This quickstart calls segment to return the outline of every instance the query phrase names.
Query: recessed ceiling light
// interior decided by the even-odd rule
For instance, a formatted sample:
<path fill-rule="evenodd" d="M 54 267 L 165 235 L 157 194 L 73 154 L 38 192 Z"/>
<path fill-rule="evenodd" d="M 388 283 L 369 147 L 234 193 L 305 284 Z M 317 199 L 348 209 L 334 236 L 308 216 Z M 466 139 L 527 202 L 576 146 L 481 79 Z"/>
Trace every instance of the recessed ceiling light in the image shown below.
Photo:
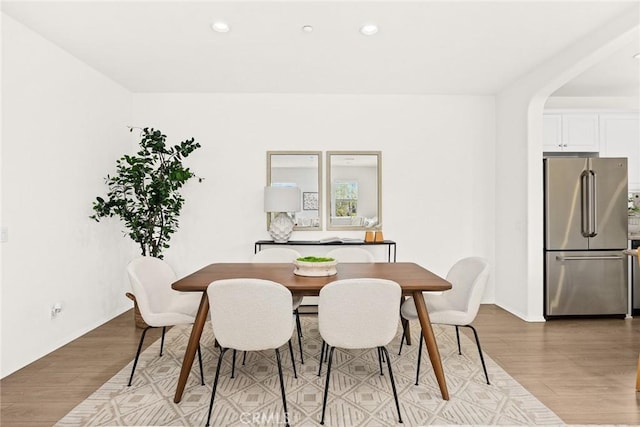
<path fill-rule="evenodd" d="M 215 31 L 221 33 L 225 33 L 229 31 L 230 29 L 229 25 L 225 22 L 221 21 L 216 21 L 211 24 L 211 28 Z"/>
<path fill-rule="evenodd" d="M 637 52 L 634 56 L 635 59 L 640 59 L 640 51 L 638 54 Z"/>
<path fill-rule="evenodd" d="M 375 34 L 379 31 L 377 25 L 373 24 L 365 24 L 360 28 L 360 32 L 364 35 L 370 36 Z"/>
<path fill-rule="evenodd" d="M 313 27 L 310 25 L 305 25 L 302 27 L 302 31 L 307 33 L 311 33 L 313 31 Z"/>

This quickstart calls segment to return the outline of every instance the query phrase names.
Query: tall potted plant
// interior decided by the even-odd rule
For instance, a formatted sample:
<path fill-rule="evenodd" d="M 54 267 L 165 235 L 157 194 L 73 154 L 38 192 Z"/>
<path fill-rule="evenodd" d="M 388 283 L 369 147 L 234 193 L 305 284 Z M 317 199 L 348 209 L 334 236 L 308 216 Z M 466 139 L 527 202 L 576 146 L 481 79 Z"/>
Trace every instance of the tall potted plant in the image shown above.
<path fill-rule="evenodd" d="M 198 177 L 188 168 L 181 161 L 202 146 L 191 138 L 170 147 L 166 145 L 166 136 L 161 131 L 150 128 L 143 128 L 141 134 L 140 149 L 135 156 L 125 155 L 116 162 L 116 174 L 112 176 L 108 175 L 105 180 L 109 188 L 106 198 L 98 196 L 93 203 L 94 214 L 90 217 L 98 222 L 101 218 L 119 216 L 128 230 L 128 236 L 140 246 L 141 254 L 162 258 L 162 251 L 169 247 L 170 236 L 178 229 L 178 218 L 185 199 L 180 193 L 181 187 L 192 178 L 197 178 L 200 183 L 203 179 Z"/>
<path fill-rule="evenodd" d="M 191 138 L 169 148 L 166 143 L 166 136 L 161 131 L 150 128 L 143 128 L 141 134 L 140 149 L 135 156 L 125 155 L 116 161 L 116 174 L 105 178 L 108 189 L 106 198 L 98 196 L 93 203 L 94 214 L 90 217 L 99 222 L 100 218 L 118 216 L 123 220 L 128 232 L 128 236 L 139 245 L 142 254 L 162 258 L 162 251 L 169 247 L 170 236 L 178 229 L 178 218 L 184 202 L 180 190 L 183 185 L 192 178 L 197 178 L 200 183 L 203 179 L 198 177 L 188 168 L 181 161 L 202 146 Z M 134 317 L 136 326 L 140 328 L 148 327 L 140 314 L 134 294 L 126 294 L 134 303 Z"/>

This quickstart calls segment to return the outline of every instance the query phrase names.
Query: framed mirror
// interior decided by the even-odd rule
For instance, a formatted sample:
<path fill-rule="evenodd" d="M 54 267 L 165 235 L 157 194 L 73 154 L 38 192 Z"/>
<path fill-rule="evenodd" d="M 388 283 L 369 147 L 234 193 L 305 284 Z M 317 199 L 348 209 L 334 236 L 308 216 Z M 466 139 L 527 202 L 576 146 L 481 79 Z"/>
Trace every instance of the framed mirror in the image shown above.
<path fill-rule="evenodd" d="M 330 151 L 326 153 L 327 175 L 327 230 L 359 230 L 381 226 L 381 151 L 358 151 L 354 152 L 338 151 Z"/>
<path fill-rule="evenodd" d="M 300 211 L 291 214 L 295 225 L 293 230 L 322 230 L 321 212 L 322 206 L 322 157 L 320 151 L 267 151 L 267 186 L 295 186 L 300 189 L 301 197 Z M 268 228 L 274 213 L 267 213 L 267 230 Z"/>

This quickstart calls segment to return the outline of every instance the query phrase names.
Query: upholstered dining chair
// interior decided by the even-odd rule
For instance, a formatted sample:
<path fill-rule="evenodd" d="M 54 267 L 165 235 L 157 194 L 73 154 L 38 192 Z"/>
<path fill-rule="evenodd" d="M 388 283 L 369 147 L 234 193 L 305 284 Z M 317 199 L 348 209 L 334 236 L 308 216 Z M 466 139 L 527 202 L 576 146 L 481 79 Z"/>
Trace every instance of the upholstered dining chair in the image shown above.
<path fill-rule="evenodd" d="M 247 279 L 240 278 L 213 281 L 207 288 L 213 332 L 220 347 L 220 354 L 218 360 L 206 424 L 209 425 L 219 378 L 220 370 L 225 352 L 229 349 L 241 351 L 259 351 L 271 349 L 275 350 L 286 425 L 289 426 L 288 413 L 279 348 L 288 342 L 295 376 L 295 366 L 291 339 L 294 327 L 294 319 L 291 312 L 292 294 L 284 285 L 271 281 L 260 279 Z"/>
<path fill-rule="evenodd" d="M 468 257 L 460 260 L 454 264 L 446 276 L 446 280 L 452 284 L 452 289 L 436 295 L 423 293 L 431 324 L 442 324 L 455 326 L 458 349 L 459 354 L 461 354 L 459 327 L 469 327 L 473 332 L 487 383 L 490 384 L 477 331 L 471 324 L 474 320 L 478 312 L 482 296 L 489 276 L 489 265 L 485 259 L 478 257 Z M 409 297 L 401 307 L 401 314 L 404 319 L 413 320 L 418 318 L 413 298 Z M 416 385 L 418 385 L 423 339 L 423 334 L 420 334 L 420 339 L 416 375 Z M 403 333 L 401 341 L 400 352 L 402 351 L 402 344 L 405 338 Z"/>
<path fill-rule="evenodd" d="M 257 263 L 281 263 L 292 262 L 301 256 L 301 254 L 294 250 L 289 248 L 272 248 L 264 249 L 256 253 L 252 258 L 252 262 Z M 299 308 L 303 299 L 303 296 L 293 296 L 292 304 L 293 312 L 295 316 L 298 341 L 301 361 L 301 364 L 304 364 L 303 348 L 302 339 L 303 338 L 299 312 Z"/>
<path fill-rule="evenodd" d="M 200 303 L 201 297 L 199 293 L 184 293 L 173 290 L 170 285 L 176 281 L 175 273 L 165 261 L 154 257 L 144 256 L 132 260 L 127 267 L 127 271 L 131 286 L 142 318 L 148 326 L 142 332 L 128 384 L 130 387 L 139 358 L 145 336 L 149 329 L 162 327 L 162 335 L 160 349 L 160 356 L 162 356 L 166 327 L 171 326 L 194 323 L 196 313 Z M 201 384 L 204 385 L 201 351 L 198 345 L 198 355 L 201 377 Z"/>
<path fill-rule="evenodd" d="M 372 253 L 363 248 L 357 247 L 341 247 L 330 250 L 325 256 L 336 259 L 340 263 L 356 263 L 361 262 L 368 263 L 372 263 L 375 261 Z"/>
<path fill-rule="evenodd" d="M 368 251 L 362 248 L 354 246 L 347 246 L 333 249 L 327 252 L 325 256 L 336 260 L 340 263 L 371 263 L 375 262 L 374 256 Z M 321 371 L 321 366 L 319 366 L 318 377 Z M 323 350 L 325 345 L 323 341 L 322 347 Z M 326 353 L 325 358 L 324 362 L 326 362 Z"/>
<path fill-rule="evenodd" d="M 319 332 L 326 345 L 322 346 L 323 352 L 327 346 L 328 356 L 327 373 L 324 393 L 322 414 L 320 424 L 324 424 L 325 414 L 333 356 L 335 348 L 348 349 L 358 349 L 377 348 L 381 368 L 381 355 L 385 355 L 399 420 L 402 423 L 399 403 L 389 355 L 386 347 L 396 334 L 399 317 L 398 304 L 401 294 L 401 286 L 393 281 L 382 279 L 363 278 L 337 280 L 324 286 L 319 294 L 318 314 Z"/>

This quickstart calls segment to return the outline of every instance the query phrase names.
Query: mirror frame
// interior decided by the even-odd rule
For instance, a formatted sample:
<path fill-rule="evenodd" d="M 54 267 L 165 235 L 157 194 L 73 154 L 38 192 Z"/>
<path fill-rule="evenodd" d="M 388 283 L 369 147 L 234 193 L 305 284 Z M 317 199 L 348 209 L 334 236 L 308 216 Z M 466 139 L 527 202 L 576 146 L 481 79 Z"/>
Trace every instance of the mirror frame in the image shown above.
<path fill-rule="evenodd" d="M 322 151 L 267 151 L 267 174 L 266 185 L 271 186 L 272 170 L 272 161 L 271 157 L 274 155 L 292 155 L 313 156 L 317 156 L 317 171 L 318 215 L 318 226 L 294 226 L 294 231 L 313 231 L 322 230 L 323 224 L 322 215 L 323 189 L 322 172 L 323 174 L 322 161 Z M 272 213 L 266 213 L 267 221 L 267 230 L 269 229 Z"/>
<path fill-rule="evenodd" d="M 327 207 L 326 214 L 327 230 L 358 230 L 377 229 L 381 227 L 382 223 L 382 151 L 326 151 L 326 189 L 327 187 L 326 202 Z M 378 221 L 375 226 L 371 227 L 352 225 L 332 225 L 331 220 L 332 214 L 331 209 L 332 196 L 331 157 L 335 155 L 351 155 L 356 156 L 360 155 L 377 156 L 377 213 Z"/>

